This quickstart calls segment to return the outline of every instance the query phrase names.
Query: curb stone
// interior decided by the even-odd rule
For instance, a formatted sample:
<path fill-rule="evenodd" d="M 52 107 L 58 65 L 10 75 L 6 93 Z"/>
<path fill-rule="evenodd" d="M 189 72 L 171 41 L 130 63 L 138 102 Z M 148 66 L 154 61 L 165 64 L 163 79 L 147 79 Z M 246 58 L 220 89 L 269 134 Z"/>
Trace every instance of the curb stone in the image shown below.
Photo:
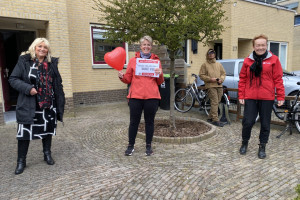
<path fill-rule="evenodd" d="M 180 119 L 190 121 L 194 121 L 202 123 L 210 127 L 210 130 L 207 132 L 197 136 L 191 137 L 173 137 L 175 138 L 169 137 L 153 136 L 153 141 L 156 142 L 164 143 L 181 144 L 188 144 L 200 142 L 202 141 L 210 138 L 216 134 L 216 127 L 202 120 L 194 118 L 184 117 L 176 117 L 176 119 Z M 138 132 L 136 137 L 144 140 L 146 139 L 145 133 L 141 132 Z M 159 119 L 168 119 L 168 117 L 159 117 L 155 119 Z M 143 123 L 144 121 L 145 120 L 140 121 Z"/>

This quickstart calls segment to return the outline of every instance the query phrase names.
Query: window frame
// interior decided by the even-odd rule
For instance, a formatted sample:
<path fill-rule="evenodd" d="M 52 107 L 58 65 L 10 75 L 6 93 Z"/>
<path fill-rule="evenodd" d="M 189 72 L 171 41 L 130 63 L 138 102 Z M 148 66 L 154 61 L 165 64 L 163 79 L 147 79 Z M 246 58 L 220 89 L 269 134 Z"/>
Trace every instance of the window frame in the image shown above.
<path fill-rule="evenodd" d="M 244 61 L 240 61 L 238 64 L 238 75 L 239 75 L 243 65 Z"/>
<path fill-rule="evenodd" d="M 282 2 L 285 0 L 274 0 L 274 2 L 267 2 L 267 0 L 253 0 L 256 1 L 264 3 L 272 4 Z"/>
<path fill-rule="evenodd" d="M 222 65 L 226 73 L 226 76 L 234 77 L 235 71 L 235 67 L 236 61 L 232 60 L 224 61 L 220 61 L 219 59 L 218 63 L 219 61 Z M 231 72 L 230 74 L 227 72 Z"/>
<path fill-rule="evenodd" d="M 191 44 L 189 44 L 193 41 L 189 40 L 184 40 L 185 50 L 184 52 L 183 50 L 183 53 L 186 58 L 186 61 L 184 58 L 180 58 L 176 57 L 176 56 L 175 54 L 175 59 L 183 59 L 188 66 L 189 66 L 189 62 L 190 60 L 189 55 L 190 57 L 190 51 L 193 51 L 189 48 L 191 48 Z M 167 52 L 168 50 L 168 54 L 170 53 L 168 49 Z M 177 49 L 176 54 L 177 52 L 177 51 L 180 49 Z"/>
<path fill-rule="evenodd" d="M 282 48 L 281 50 L 282 45 L 285 45 L 286 46 L 285 59 L 285 63 L 282 63 L 281 59 L 280 62 L 282 66 L 283 69 L 287 69 L 288 52 L 288 43 L 286 42 L 272 41 L 268 41 L 268 51 L 270 51 L 270 45 L 271 43 L 275 43 L 279 44 L 278 57 L 280 59 L 281 52 Z"/>
<path fill-rule="evenodd" d="M 91 60 L 92 68 L 109 69 L 113 69 L 109 65 L 104 62 L 106 61 L 101 61 L 95 62 L 94 51 L 94 44 L 93 33 L 93 29 L 102 29 L 109 27 L 104 25 L 90 24 L 90 36 L 91 54 Z M 124 67 L 125 68 L 127 68 L 128 60 L 129 60 L 128 53 L 128 43 L 124 42 L 123 45 L 122 45 L 126 52 L 126 61 Z"/>
<path fill-rule="evenodd" d="M 296 15 L 294 18 L 294 26 L 300 26 L 300 15 Z M 296 18 L 299 19 L 299 23 L 297 25 L 296 22 Z"/>

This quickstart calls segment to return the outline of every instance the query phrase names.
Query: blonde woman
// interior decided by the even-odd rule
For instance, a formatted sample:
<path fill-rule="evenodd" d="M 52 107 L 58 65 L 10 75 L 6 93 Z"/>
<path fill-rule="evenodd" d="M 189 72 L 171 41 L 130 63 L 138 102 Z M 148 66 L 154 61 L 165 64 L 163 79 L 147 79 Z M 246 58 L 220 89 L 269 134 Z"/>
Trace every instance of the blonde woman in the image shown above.
<path fill-rule="evenodd" d="M 161 98 L 159 91 L 158 86 L 164 82 L 164 79 L 160 62 L 158 67 L 154 69 L 154 73 L 159 75 L 155 77 L 142 76 L 136 75 L 137 59 L 139 58 L 146 59 L 150 59 L 159 61 L 159 57 L 151 52 L 153 42 L 151 36 L 145 36 L 140 39 L 140 51 L 135 53 L 135 57 L 130 59 L 125 75 L 121 70 L 118 75 L 121 81 L 127 84 L 131 84 L 128 96 L 126 97 L 129 99 L 130 117 L 130 122 L 128 134 L 128 145 L 124 155 L 131 156 L 134 150 L 135 141 L 142 113 L 144 112 L 146 139 L 146 149 L 145 154 L 150 157 L 153 153 L 152 147 L 151 145 L 154 132 L 154 121 L 159 102 Z"/>
<path fill-rule="evenodd" d="M 10 85 L 19 92 L 19 94 L 16 109 L 16 115 L 18 126 L 17 134 L 18 146 L 18 151 L 17 166 L 14 174 L 22 174 L 26 165 L 26 158 L 30 141 L 31 140 L 42 139 L 44 158 L 48 165 L 53 165 L 54 161 L 51 155 L 51 151 L 52 135 L 56 135 L 57 120 L 62 121 L 63 119 L 65 100 L 61 77 L 57 67 L 58 63 L 58 58 L 51 57 L 50 45 L 47 39 L 43 38 L 36 38 L 27 51 L 22 53 L 9 79 Z"/>

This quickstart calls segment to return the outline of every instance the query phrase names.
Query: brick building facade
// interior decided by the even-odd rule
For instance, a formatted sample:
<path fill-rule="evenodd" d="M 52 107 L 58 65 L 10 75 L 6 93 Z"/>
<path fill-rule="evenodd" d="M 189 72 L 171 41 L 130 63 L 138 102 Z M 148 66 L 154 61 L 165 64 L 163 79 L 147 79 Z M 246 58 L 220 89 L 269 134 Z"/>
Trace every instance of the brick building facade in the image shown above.
<path fill-rule="evenodd" d="M 94 104 L 111 101 L 122 101 L 126 99 L 127 86 L 119 81 L 117 77 L 117 71 L 102 63 L 96 63 L 93 54 L 93 41 L 96 37 L 96 31 L 93 27 L 102 27 L 106 22 L 99 22 L 98 17 L 100 13 L 93 9 L 95 1 L 87 0 L 76 1 L 66 0 L 58 0 L 54 1 L 48 0 L 24 0 L 20 1 L 0 0 L 0 67 L 1 71 L 0 104 L 0 124 L 4 123 L 4 113 L 9 111 L 16 101 L 16 96 L 7 83 L 7 78 L 10 74 L 20 52 L 26 50 L 35 37 L 45 37 L 49 39 L 53 56 L 60 58 L 59 69 L 63 79 L 63 83 L 67 101 L 66 114 L 74 115 L 74 107 L 84 104 Z M 269 36 L 270 41 L 287 43 L 286 68 L 292 70 L 294 55 L 293 45 L 294 33 L 294 18 L 295 12 L 281 7 L 272 6 L 250 0 L 228 0 L 224 7 L 228 20 L 224 22 L 226 29 L 222 34 L 220 40 L 211 42 L 209 46 L 204 46 L 198 42 L 196 53 L 192 47 L 191 41 L 187 41 L 185 45 L 185 62 L 177 62 L 178 66 L 184 74 L 181 81 L 185 83 L 189 82 L 189 74 L 198 73 L 201 65 L 205 59 L 205 53 L 208 48 L 215 48 L 222 59 L 246 57 L 252 51 L 251 40 L 253 36 L 262 33 Z M 127 52 L 127 60 L 133 56 L 138 46 L 123 44 Z M 168 62 L 165 50 L 156 49 L 161 58 L 165 68 L 167 68 Z M 97 46 L 98 50 L 102 50 L 103 46 Z"/>

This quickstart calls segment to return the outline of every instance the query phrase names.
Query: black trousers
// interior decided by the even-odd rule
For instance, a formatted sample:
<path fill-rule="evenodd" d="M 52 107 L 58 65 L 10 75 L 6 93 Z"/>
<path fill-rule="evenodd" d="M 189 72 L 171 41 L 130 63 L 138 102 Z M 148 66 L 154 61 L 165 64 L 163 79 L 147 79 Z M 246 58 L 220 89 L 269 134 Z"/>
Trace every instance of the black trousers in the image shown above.
<path fill-rule="evenodd" d="M 156 113 L 158 109 L 159 100 L 157 99 L 148 99 L 144 100 L 140 99 L 129 99 L 130 117 L 129 134 L 129 145 L 134 145 L 141 117 L 143 110 L 144 110 L 145 129 L 146 137 L 146 144 L 151 144 L 154 132 L 154 120 Z"/>
<path fill-rule="evenodd" d="M 242 123 L 243 126 L 242 131 L 242 139 L 243 141 L 247 141 L 250 139 L 251 135 L 251 131 L 256 119 L 256 118 L 259 113 L 261 126 L 260 130 L 260 134 L 259 137 L 260 143 L 267 143 L 269 138 L 270 132 L 270 125 L 272 109 L 274 101 L 272 100 L 250 100 L 246 99 L 245 102 L 244 111 L 244 115 Z"/>
<path fill-rule="evenodd" d="M 30 142 L 30 140 L 18 140 L 18 158 L 26 158 Z M 42 139 L 43 148 L 43 152 L 51 152 L 52 135 L 47 135 L 46 137 Z"/>

